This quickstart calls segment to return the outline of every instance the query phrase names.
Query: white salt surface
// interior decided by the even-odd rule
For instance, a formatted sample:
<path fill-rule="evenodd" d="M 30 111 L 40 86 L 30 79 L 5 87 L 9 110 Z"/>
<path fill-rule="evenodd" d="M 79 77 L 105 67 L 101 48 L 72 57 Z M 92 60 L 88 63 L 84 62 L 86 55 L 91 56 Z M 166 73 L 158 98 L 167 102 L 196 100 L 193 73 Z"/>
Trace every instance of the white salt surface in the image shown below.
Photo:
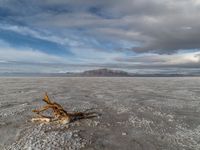
<path fill-rule="evenodd" d="M 178 78 L 108 78 L 78 78 L 80 77 L 72 78 L 38 78 L 0 78 L 0 149 L 19 150 L 52 150 L 56 149 L 65 150 L 72 150 L 87 149 L 92 150 L 97 149 L 134 150 L 153 150 L 157 149 L 174 150 L 182 149 L 189 150 L 200 150 L 200 144 L 199 140 L 200 136 L 200 78 L 196 77 Z M 88 110 L 102 115 L 94 118 L 81 120 L 73 122 L 68 125 L 48 124 L 31 123 L 30 121 L 34 114 L 30 110 L 40 107 L 45 104 L 42 100 L 43 94 L 47 91 L 50 97 L 60 104 L 68 111 L 83 111 Z"/>

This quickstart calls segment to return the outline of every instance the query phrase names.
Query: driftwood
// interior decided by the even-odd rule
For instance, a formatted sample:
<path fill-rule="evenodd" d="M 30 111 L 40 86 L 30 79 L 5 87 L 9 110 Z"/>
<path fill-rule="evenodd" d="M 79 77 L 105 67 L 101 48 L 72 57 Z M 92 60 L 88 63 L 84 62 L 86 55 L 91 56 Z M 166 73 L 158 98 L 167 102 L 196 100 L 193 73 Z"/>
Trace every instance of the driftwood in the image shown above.
<path fill-rule="evenodd" d="M 44 106 L 40 109 L 33 110 L 33 112 L 37 114 L 38 116 L 34 118 L 32 118 L 31 122 L 42 122 L 47 123 L 56 121 L 62 124 L 66 124 L 74 121 L 77 120 L 89 118 L 96 117 L 97 115 L 93 112 L 87 113 L 86 111 L 82 112 L 78 112 L 68 113 L 66 110 L 65 111 L 61 105 L 55 102 L 52 102 L 46 92 L 45 95 L 43 99 L 43 101 L 47 103 L 48 104 Z M 49 109 L 53 110 L 52 111 L 52 116 L 45 116 L 40 113 Z"/>

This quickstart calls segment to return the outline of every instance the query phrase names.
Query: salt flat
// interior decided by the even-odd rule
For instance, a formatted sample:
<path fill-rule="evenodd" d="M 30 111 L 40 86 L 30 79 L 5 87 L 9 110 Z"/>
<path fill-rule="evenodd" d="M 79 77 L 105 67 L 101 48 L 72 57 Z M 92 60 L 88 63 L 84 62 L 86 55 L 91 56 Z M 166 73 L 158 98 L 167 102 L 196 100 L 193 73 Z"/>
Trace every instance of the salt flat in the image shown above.
<path fill-rule="evenodd" d="M 28 77 L 26 78 L 0 78 L 0 149 L 20 150 L 27 149 L 39 149 L 44 150 L 49 149 L 68 149 L 72 150 L 79 149 L 86 149 L 91 150 L 95 149 L 144 150 L 156 150 L 154 149 L 177 150 L 181 149 L 190 150 L 200 150 L 200 77 L 164 78 L 127 78 L 123 77 L 111 78 L 96 78 L 78 77 L 56 78 Z M 42 97 L 45 91 L 49 92 L 50 97 L 61 104 L 68 111 L 83 111 L 87 109 L 97 112 L 102 115 L 95 118 L 80 120 L 66 125 L 48 124 L 50 125 L 43 124 L 31 123 L 29 119 L 34 115 L 31 110 L 43 105 Z"/>

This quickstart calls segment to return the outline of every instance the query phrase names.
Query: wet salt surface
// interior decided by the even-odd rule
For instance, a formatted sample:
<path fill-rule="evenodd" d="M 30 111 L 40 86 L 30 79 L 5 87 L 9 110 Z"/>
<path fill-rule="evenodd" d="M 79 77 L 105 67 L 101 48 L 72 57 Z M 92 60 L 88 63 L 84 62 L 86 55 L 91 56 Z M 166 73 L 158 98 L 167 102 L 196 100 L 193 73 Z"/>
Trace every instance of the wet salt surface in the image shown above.
<path fill-rule="evenodd" d="M 181 149 L 190 150 L 188 149 L 196 150 L 200 149 L 200 78 L 196 77 L 172 78 L 88 78 L 41 78 L 0 78 L 0 149 L 20 150 L 27 149 L 64 149 L 74 150 L 77 149 L 125 149 L 130 150 L 134 149 L 143 150 L 167 149 L 174 150 Z M 33 115 L 31 110 L 39 107 L 45 104 L 41 100 L 45 91 L 47 91 L 52 99 L 59 103 L 68 111 L 83 111 L 89 109 L 91 111 L 98 112 L 101 116 L 89 119 L 79 120 L 68 125 L 48 124 L 43 124 L 31 123 L 30 120 Z"/>

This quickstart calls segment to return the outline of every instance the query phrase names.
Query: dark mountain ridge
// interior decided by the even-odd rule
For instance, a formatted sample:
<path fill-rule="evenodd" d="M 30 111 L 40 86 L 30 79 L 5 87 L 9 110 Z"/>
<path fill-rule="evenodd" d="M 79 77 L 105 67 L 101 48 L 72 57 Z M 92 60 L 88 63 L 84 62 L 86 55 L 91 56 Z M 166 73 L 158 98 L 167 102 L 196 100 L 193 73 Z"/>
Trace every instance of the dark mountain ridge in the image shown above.
<path fill-rule="evenodd" d="M 107 77 L 111 76 L 109 77 L 120 76 L 126 76 L 124 77 L 129 76 L 131 75 L 127 72 L 119 70 L 112 70 L 104 68 L 102 69 L 90 70 L 82 72 L 81 74 L 80 72 L 80 75 L 85 76 L 101 76 L 99 77 L 104 76 L 109 76 Z"/>

